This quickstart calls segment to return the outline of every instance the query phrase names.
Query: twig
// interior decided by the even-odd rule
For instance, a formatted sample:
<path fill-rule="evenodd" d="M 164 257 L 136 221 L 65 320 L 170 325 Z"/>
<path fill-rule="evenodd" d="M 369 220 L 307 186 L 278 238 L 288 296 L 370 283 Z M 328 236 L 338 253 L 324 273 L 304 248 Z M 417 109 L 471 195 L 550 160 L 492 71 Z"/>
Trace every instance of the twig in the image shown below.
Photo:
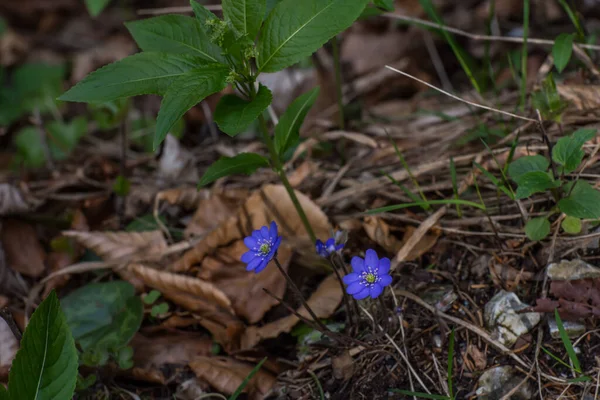
<path fill-rule="evenodd" d="M 542 134 L 542 138 L 548 149 L 549 154 L 548 157 L 550 161 L 550 165 L 552 170 L 554 179 L 558 179 L 557 172 L 553 161 L 552 154 L 553 147 L 551 141 L 550 143 L 549 137 L 543 125 L 543 120 L 540 111 L 536 108 L 536 113 L 538 120 L 537 120 L 540 130 Z"/>
<path fill-rule="evenodd" d="M 537 120 L 515 114 L 497 109 L 479 104 L 463 99 L 448 92 L 424 81 L 409 74 L 405 72 L 399 70 L 388 65 L 384 67 L 393 71 L 412 79 L 425 85 L 446 95 L 454 99 L 473 106 L 490 111 L 496 112 L 502 114 L 515 118 L 527 121 L 537 122 Z"/>
<path fill-rule="evenodd" d="M 12 316 L 12 313 L 6 308 L 2 308 L 4 309 L 0 309 L 0 316 L 6 323 L 10 329 L 17 340 L 19 342 L 21 341 L 22 337 L 22 333 L 19 328 L 16 324 Z"/>

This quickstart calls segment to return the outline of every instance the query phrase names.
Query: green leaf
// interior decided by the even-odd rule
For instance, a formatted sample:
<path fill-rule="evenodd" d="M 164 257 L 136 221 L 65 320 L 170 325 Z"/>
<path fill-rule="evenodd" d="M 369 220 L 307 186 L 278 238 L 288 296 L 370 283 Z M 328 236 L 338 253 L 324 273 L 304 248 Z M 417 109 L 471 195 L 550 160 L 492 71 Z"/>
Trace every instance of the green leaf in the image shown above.
<path fill-rule="evenodd" d="M 264 362 L 269 358 L 265 357 L 258 363 L 244 379 L 242 382 L 235 391 L 228 399 L 229 400 L 236 400 L 254 376 L 260 369 L 264 363 Z"/>
<path fill-rule="evenodd" d="M 91 283 L 76 290 L 63 299 L 63 309 L 74 337 L 84 351 L 93 348 L 98 350 L 122 347 L 127 344 L 140 327 L 143 316 L 143 305 L 141 299 L 135 295 L 135 288 L 127 282 L 121 281 L 113 281 L 105 283 Z"/>
<path fill-rule="evenodd" d="M 57 296 L 53 290 L 34 312 L 21 341 L 21 347 L 13 361 L 10 371 L 8 392 L 11 399 L 16 400 L 33 400 L 37 399 L 70 400 L 73 395 L 77 379 L 78 359 L 76 348 Z"/>
<path fill-rule="evenodd" d="M 163 95 L 173 80 L 206 62 L 202 58 L 183 55 L 149 52 L 133 55 L 103 67 L 93 72 L 61 96 L 59 100 L 81 102 L 101 102 L 113 100 L 120 98 L 146 94 L 152 94 Z"/>
<path fill-rule="evenodd" d="M 378 7 L 383 9 L 386 11 L 390 12 L 394 11 L 394 0 L 373 0 L 373 4 Z"/>
<path fill-rule="evenodd" d="M 581 219 L 570 216 L 566 216 L 563 220 L 561 224 L 561 226 L 566 233 L 571 234 L 576 234 L 580 233 L 582 228 L 582 224 Z"/>
<path fill-rule="evenodd" d="M 562 72 L 568 63 L 570 59 L 572 54 L 572 50 L 573 42 L 575 34 L 562 33 L 555 39 L 552 51 L 552 53 L 554 60 L 555 67 L 557 68 L 558 72 Z"/>
<path fill-rule="evenodd" d="M 113 185 L 113 189 L 114 193 L 118 196 L 123 196 L 121 197 L 127 196 L 130 191 L 131 187 L 131 181 L 122 175 L 118 175 Z"/>
<path fill-rule="evenodd" d="M 272 100 L 272 93 L 266 86 L 260 85 L 256 97 L 251 101 L 247 101 L 242 99 L 236 95 L 224 95 L 217 105 L 214 116 L 215 121 L 221 130 L 230 136 L 234 136 L 247 130 L 248 128 L 269 105 Z"/>
<path fill-rule="evenodd" d="M 120 349 L 119 350 L 116 356 L 117 361 L 120 369 L 125 370 L 129 369 L 133 367 L 133 356 L 134 352 L 132 346 L 127 346 Z"/>
<path fill-rule="evenodd" d="M 278 3 L 282 1 L 283 0 L 266 0 L 266 8 L 265 12 L 264 19 L 266 19 L 273 9 Z"/>
<path fill-rule="evenodd" d="M 542 83 L 542 89 L 539 91 L 533 92 L 531 96 L 532 103 L 534 108 L 539 110 L 544 119 L 552 120 L 556 122 L 561 122 L 562 113 L 567 106 L 567 104 L 560 96 L 556 88 L 556 85 L 553 78 L 552 73 L 549 73 Z"/>
<path fill-rule="evenodd" d="M 226 20 L 229 20 L 238 33 L 242 36 L 247 35 L 249 38 L 254 39 L 258 32 L 262 23 L 266 8 L 266 0 L 223 0 L 222 3 L 223 13 Z"/>
<path fill-rule="evenodd" d="M 143 298 L 143 302 L 148 305 L 153 304 L 161 295 L 162 294 L 158 291 L 156 290 L 152 290 Z"/>
<path fill-rule="evenodd" d="M 526 236 L 533 241 L 537 241 L 541 240 L 545 238 L 549 235 L 550 231 L 550 224 L 549 220 L 545 217 L 539 217 L 530 219 L 526 224 L 525 229 Z"/>
<path fill-rule="evenodd" d="M 561 339 L 573 366 L 573 369 L 578 373 L 582 372 L 580 364 L 576 352 L 566 331 L 564 325 L 556 307 L 554 311 L 555 318 Z"/>
<path fill-rule="evenodd" d="M 277 153 L 280 157 L 292 146 L 299 140 L 299 131 L 308 112 L 319 95 L 319 86 L 303 94 L 296 98 L 281 117 L 275 129 L 275 133 L 274 142 Z"/>
<path fill-rule="evenodd" d="M 71 122 L 51 121 L 44 126 L 48 133 L 48 146 L 53 159 L 58 160 L 65 160 L 75 148 L 80 140 L 88 132 L 87 119 L 84 117 L 75 117 Z"/>
<path fill-rule="evenodd" d="M 222 157 L 210 166 L 203 175 L 198 185 L 200 187 L 204 186 L 220 178 L 234 174 L 250 174 L 260 167 L 265 167 L 269 166 L 269 162 L 266 158 L 254 153 L 241 153 L 234 157 Z"/>
<path fill-rule="evenodd" d="M 508 171 L 509 176 L 515 181 L 517 182 L 521 176 L 529 172 L 539 171 L 543 172 L 547 170 L 550 164 L 547 158 L 538 154 L 533 156 L 525 156 L 521 157 L 514 161 L 509 164 Z"/>
<path fill-rule="evenodd" d="M 588 182 L 582 180 L 578 180 L 572 190 L 569 196 L 560 200 L 558 204 L 559 209 L 568 216 L 579 218 L 597 219 L 600 218 L 600 192 L 592 187 Z"/>
<path fill-rule="evenodd" d="M 188 110 L 208 96 L 225 88 L 226 84 L 226 80 L 229 72 L 228 67 L 218 64 L 213 64 L 197 68 L 181 76 L 175 81 L 172 84 L 166 92 L 162 101 L 157 120 L 156 133 L 154 139 L 154 149 L 156 149 L 165 138 L 171 128 Z"/>
<path fill-rule="evenodd" d="M 584 156 L 584 152 L 582 149 L 583 144 L 596 136 L 596 129 L 590 129 L 580 128 L 571 135 L 560 138 L 553 149 L 552 156 L 555 162 L 564 167 L 564 172 L 569 173 L 577 169 L 581 162 Z"/>
<path fill-rule="evenodd" d="M 0 400 L 9 400 L 9 395 L 7 390 L 4 386 L 4 385 L 0 383 Z"/>
<path fill-rule="evenodd" d="M 156 317 L 159 315 L 167 313 L 169 311 L 169 307 L 168 303 L 163 303 L 156 305 L 154 305 L 151 309 L 151 315 L 152 317 Z"/>
<path fill-rule="evenodd" d="M 518 186 L 516 194 L 516 199 L 524 199 L 536 193 L 544 192 L 549 189 L 560 187 L 560 181 L 554 180 L 550 173 L 539 171 L 532 171 L 521 175 L 517 181 Z"/>
<path fill-rule="evenodd" d="M 275 72 L 290 66 L 313 53 L 331 38 L 351 26 L 361 13 L 370 0 L 284 0 L 277 4 L 269 15 L 263 27 L 258 43 L 258 54 L 257 64 L 260 72 Z"/>
<path fill-rule="evenodd" d="M 110 2 L 110 0 L 85 0 L 85 3 L 89 13 L 92 17 L 97 17 L 106 7 Z"/>
<path fill-rule="evenodd" d="M 197 1 L 195 0 L 190 0 L 190 4 L 197 20 L 199 21 L 204 32 L 207 33 L 210 31 L 207 28 L 207 21 L 215 19 L 221 20 L 217 16 Z"/>
<path fill-rule="evenodd" d="M 129 22 L 125 24 L 138 45 L 144 51 L 153 51 L 170 53 L 185 54 L 200 57 L 209 62 L 220 62 L 224 63 L 225 61 L 218 46 L 211 42 L 204 29 L 201 22 L 195 18 L 181 15 L 165 15 L 137 21 Z"/>
<path fill-rule="evenodd" d="M 40 139 L 40 134 L 36 128 L 31 126 L 27 126 L 17 132 L 13 140 L 15 146 L 17 150 L 18 160 L 23 163 L 26 167 L 33 168 L 38 168 L 44 165 L 46 159 L 46 155 Z"/>

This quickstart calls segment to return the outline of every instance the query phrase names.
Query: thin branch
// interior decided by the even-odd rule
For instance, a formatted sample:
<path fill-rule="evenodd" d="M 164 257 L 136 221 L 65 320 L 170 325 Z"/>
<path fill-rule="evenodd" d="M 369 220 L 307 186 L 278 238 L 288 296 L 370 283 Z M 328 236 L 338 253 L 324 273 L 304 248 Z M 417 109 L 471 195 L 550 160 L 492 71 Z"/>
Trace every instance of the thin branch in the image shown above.
<path fill-rule="evenodd" d="M 0 309 L 0 316 L 6 323 L 10 329 L 17 340 L 19 342 L 20 342 L 22 338 L 22 334 L 19 328 L 16 324 L 12 316 L 12 313 L 6 308 L 2 308 L 4 309 Z"/>
<path fill-rule="evenodd" d="M 522 116 L 483 105 L 468 101 L 452 94 L 431 84 L 413 76 L 407 73 L 394 68 L 386 64 L 385 68 L 410 78 L 425 85 L 442 93 L 454 99 L 473 106 L 490 111 L 496 112 L 502 114 L 515 118 L 527 121 L 533 122 L 537 122 L 537 120 Z"/>

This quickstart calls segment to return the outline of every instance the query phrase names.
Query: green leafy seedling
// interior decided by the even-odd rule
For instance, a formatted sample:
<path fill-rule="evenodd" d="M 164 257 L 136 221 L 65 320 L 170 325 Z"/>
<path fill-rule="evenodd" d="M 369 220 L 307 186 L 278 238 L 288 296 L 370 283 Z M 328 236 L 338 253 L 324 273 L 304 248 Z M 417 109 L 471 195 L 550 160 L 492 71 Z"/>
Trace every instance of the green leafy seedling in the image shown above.
<path fill-rule="evenodd" d="M 571 57 L 574 38 L 574 34 L 561 33 L 555 40 L 552 50 L 552 54 L 554 59 L 554 64 L 559 73 L 561 73 L 567 65 Z"/>

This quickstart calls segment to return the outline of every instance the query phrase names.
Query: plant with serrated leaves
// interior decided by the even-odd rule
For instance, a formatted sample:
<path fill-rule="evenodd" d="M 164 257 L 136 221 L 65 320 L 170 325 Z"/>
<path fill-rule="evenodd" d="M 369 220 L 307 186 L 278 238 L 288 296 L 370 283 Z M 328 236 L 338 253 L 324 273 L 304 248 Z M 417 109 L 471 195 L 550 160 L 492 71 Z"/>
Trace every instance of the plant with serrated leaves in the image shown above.
<path fill-rule="evenodd" d="M 577 130 L 570 135 L 560 138 L 553 148 L 550 160 L 541 155 L 523 156 L 511 162 L 508 168 L 508 173 L 511 179 L 518 185 L 515 195 L 515 199 L 524 199 L 538 193 L 547 193 L 551 194 L 555 204 L 544 216 L 533 218 L 528 221 L 525 228 L 526 235 L 532 240 L 543 240 L 550 232 L 550 222 L 549 217 L 557 213 L 564 213 L 561 226 L 567 234 L 576 234 L 580 232 L 582 227 L 582 219 L 600 219 L 600 192 L 589 183 L 575 175 L 575 179 L 566 179 L 577 171 L 581 164 L 584 157 L 583 144 L 596 136 L 596 129 L 581 128 Z"/>
<path fill-rule="evenodd" d="M 282 158 L 299 142 L 299 130 L 318 93 L 316 88 L 298 97 L 281 117 L 271 137 L 263 114 L 272 101 L 271 90 L 257 82 L 257 77 L 262 73 L 279 71 L 296 63 L 313 53 L 330 39 L 350 26 L 367 7 L 369 0 L 282 0 L 278 2 L 263 0 L 223 0 L 223 19 L 218 17 L 194 0 L 190 0 L 196 18 L 178 15 L 165 15 L 125 24 L 142 52 L 106 66 L 92 73 L 59 98 L 66 101 L 92 102 L 107 101 L 144 94 L 155 94 L 163 97 L 156 125 L 154 149 L 162 142 L 175 123 L 192 107 L 214 93 L 219 92 L 229 85 L 233 85 L 239 94 L 224 95 L 216 107 L 214 118 L 220 129 L 232 137 L 244 132 L 256 119 L 270 155 L 269 159 L 255 153 L 243 153 L 233 157 L 223 157 L 207 169 L 200 182 L 201 187 L 227 175 L 244 173 L 249 174 L 261 167 L 271 167 L 276 171 L 287 190 L 313 242 L 316 238 L 283 169 Z M 375 5 L 389 7 L 391 2 L 378 0 Z"/>

